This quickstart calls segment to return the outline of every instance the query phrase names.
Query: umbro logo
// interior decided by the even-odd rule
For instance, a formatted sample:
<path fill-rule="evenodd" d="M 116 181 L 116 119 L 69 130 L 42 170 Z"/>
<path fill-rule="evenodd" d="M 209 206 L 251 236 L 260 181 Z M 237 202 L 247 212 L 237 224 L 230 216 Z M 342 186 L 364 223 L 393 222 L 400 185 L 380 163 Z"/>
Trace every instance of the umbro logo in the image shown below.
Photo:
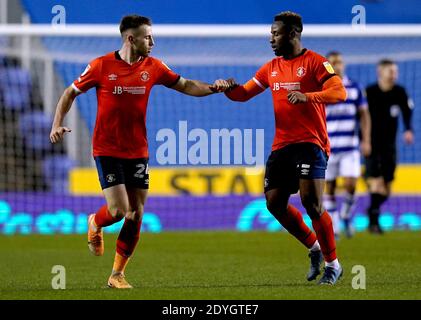
<path fill-rule="evenodd" d="M 304 175 L 308 175 L 309 171 L 309 169 L 301 169 L 301 174 Z"/>
<path fill-rule="evenodd" d="M 301 174 L 304 175 L 308 175 L 310 171 L 310 165 L 308 164 L 302 164 L 301 167 Z"/>
<path fill-rule="evenodd" d="M 109 75 L 108 76 L 108 80 L 113 81 L 117 80 L 117 75 L 115 74 L 111 74 Z"/>

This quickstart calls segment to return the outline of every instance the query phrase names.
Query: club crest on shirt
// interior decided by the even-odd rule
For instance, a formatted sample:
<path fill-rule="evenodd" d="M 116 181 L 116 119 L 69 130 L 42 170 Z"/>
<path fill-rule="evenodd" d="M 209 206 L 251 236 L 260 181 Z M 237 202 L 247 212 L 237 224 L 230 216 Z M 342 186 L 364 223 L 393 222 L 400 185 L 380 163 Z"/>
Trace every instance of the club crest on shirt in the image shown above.
<path fill-rule="evenodd" d="M 298 77 L 303 77 L 305 75 L 306 71 L 306 69 L 305 68 L 301 66 L 302 67 L 297 68 L 297 72 L 296 73 Z"/>
<path fill-rule="evenodd" d="M 326 62 L 323 62 L 323 64 L 325 68 L 330 74 L 334 74 L 335 73 L 333 68 L 329 62 L 328 61 L 324 61 Z"/>
<path fill-rule="evenodd" d="M 140 76 L 141 80 L 145 82 L 149 80 L 150 78 L 150 76 L 148 72 L 146 71 L 142 71 L 140 74 Z"/>

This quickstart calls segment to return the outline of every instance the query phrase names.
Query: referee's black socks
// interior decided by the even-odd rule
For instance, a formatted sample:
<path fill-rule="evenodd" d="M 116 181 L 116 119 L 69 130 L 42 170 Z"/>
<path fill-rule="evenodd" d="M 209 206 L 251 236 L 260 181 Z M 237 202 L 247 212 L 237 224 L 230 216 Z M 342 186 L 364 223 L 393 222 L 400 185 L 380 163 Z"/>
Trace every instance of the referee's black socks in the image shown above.
<path fill-rule="evenodd" d="M 370 193 L 370 205 L 368 209 L 369 220 L 370 226 L 376 225 L 380 225 L 379 224 L 380 206 L 387 200 L 388 196 L 378 193 Z"/>

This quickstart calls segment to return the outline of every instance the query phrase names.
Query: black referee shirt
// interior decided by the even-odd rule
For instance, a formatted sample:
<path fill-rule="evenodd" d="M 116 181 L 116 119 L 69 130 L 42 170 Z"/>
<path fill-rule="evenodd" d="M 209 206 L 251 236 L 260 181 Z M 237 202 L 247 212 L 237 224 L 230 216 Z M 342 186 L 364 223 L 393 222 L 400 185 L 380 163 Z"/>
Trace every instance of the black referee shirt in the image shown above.
<path fill-rule="evenodd" d="M 367 87 L 366 90 L 367 100 L 371 117 L 371 122 L 372 126 L 371 131 L 371 136 L 372 150 L 374 153 L 378 152 L 387 151 L 392 152 L 396 151 L 396 138 L 398 126 L 398 122 L 399 114 L 402 113 L 403 121 L 405 130 L 411 130 L 412 103 L 409 100 L 405 90 L 402 86 L 396 85 L 389 91 L 383 92 L 377 84 L 374 84 Z"/>

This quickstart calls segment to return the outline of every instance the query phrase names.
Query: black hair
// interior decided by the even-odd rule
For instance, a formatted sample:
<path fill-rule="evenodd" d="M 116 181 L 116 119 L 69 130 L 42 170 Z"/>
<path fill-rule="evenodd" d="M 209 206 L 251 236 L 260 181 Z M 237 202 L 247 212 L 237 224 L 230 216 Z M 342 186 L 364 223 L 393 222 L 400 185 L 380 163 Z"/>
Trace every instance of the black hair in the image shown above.
<path fill-rule="evenodd" d="M 152 24 L 151 19 L 147 17 L 137 15 L 133 14 L 134 15 L 128 15 L 123 17 L 120 23 L 119 29 L 121 34 L 128 29 L 137 28 L 142 25 L 146 25 L 151 26 Z"/>
<path fill-rule="evenodd" d="M 394 65 L 396 64 L 393 60 L 385 58 L 386 59 L 381 59 L 378 63 L 377 65 L 382 67 L 385 66 Z"/>
<path fill-rule="evenodd" d="M 282 22 L 289 30 L 293 30 L 297 32 L 297 33 L 301 33 L 303 29 L 302 18 L 300 15 L 294 12 L 289 11 L 285 11 L 278 14 L 274 17 L 274 21 L 277 22 Z"/>
<path fill-rule="evenodd" d="M 333 51 L 329 51 L 326 55 L 326 59 L 327 58 L 334 56 L 340 56 L 342 55 L 341 52 L 335 50 L 331 50 Z"/>

